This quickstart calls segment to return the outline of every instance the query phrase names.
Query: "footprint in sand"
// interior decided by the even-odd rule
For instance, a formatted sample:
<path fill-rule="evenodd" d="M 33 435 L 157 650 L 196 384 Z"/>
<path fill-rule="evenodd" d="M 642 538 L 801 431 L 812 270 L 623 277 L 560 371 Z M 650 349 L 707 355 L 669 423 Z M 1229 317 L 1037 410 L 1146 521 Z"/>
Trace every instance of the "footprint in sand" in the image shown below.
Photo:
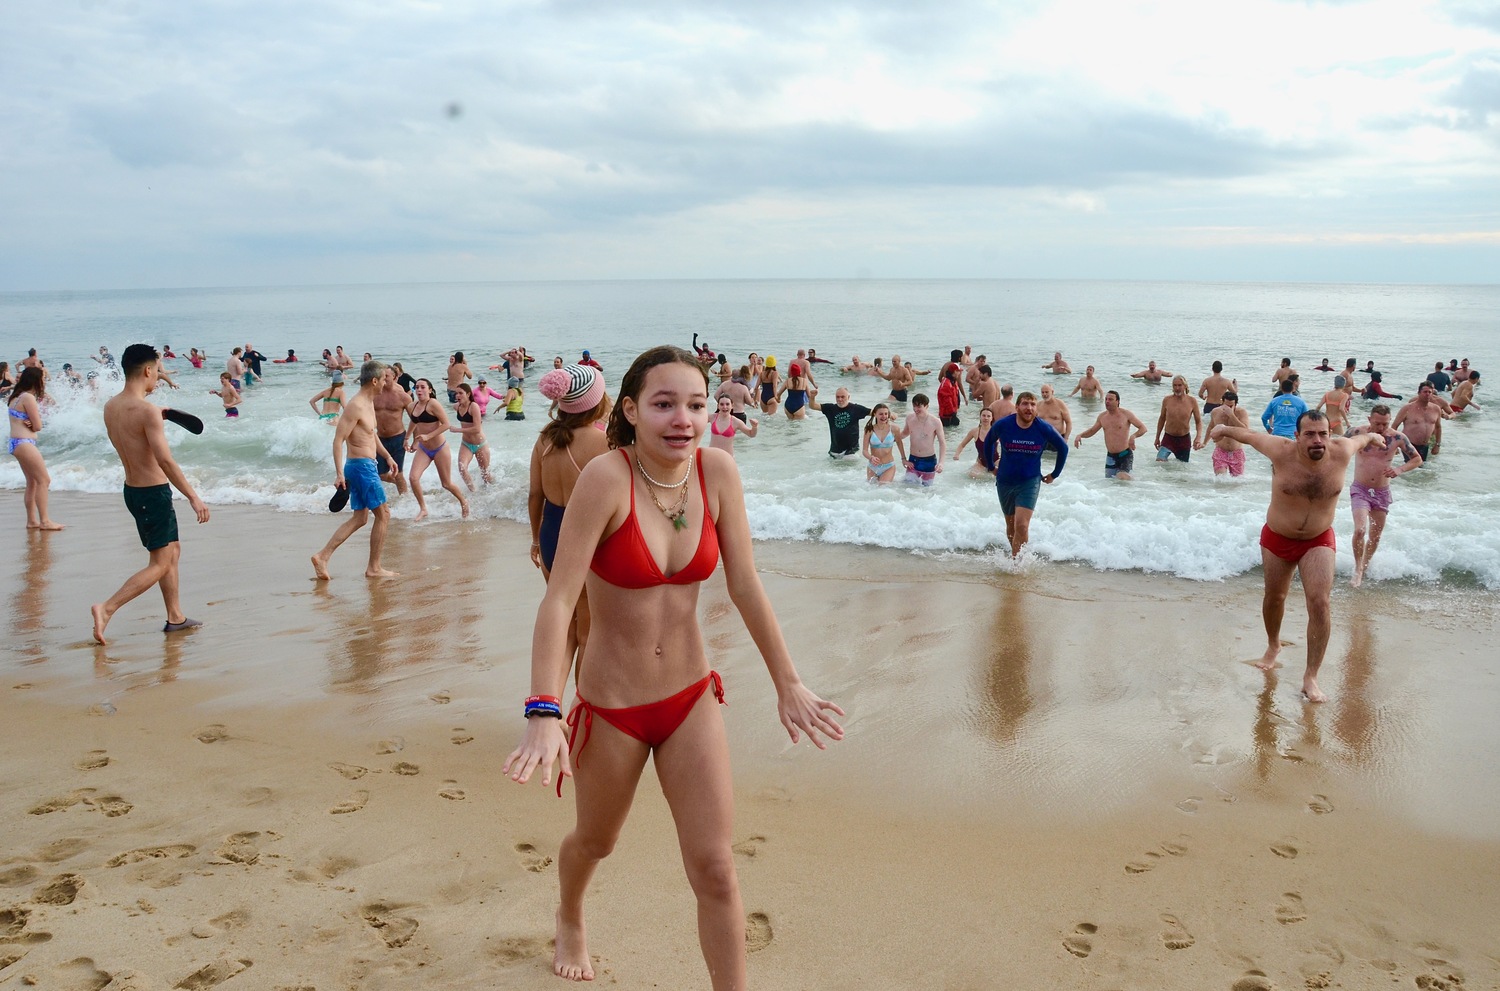
<path fill-rule="evenodd" d="M 746 937 L 746 946 L 747 952 L 755 952 L 763 949 L 770 944 L 773 938 L 773 932 L 768 915 L 763 912 L 752 912 L 747 916 Z"/>
<path fill-rule="evenodd" d="M 1450 973 L 1445 975 L 1427 974 L 1420 975 L 1415 978 L 1415 986 L 1422 991 L 1464 991 L 1464 985 L 1462 976 Z"/>
<path fill-rule="evenodd" d="M 212 724 L 199 730 L 193 734 L 194 738 L 205 744 L 211 744 L 227 739 L 229 735 L 226 727 L 221 724 Z"/>
<path fill-rule="evenodd" d="M 87 849 L 88 844 L 84 839 L 68 837 L 60 839 L 47 844 L 40 848 L 35 859 L 48 863 L 57 863 L 71 858 Z"/>
<path fill-rule="evenodd" d="M 29 883 L 35 879 L 39 872 L 36 867 L 29 865 L 22 865 L 0 871 L 0 887 L 14 887 Z"/>
<path fill-rule="evenodd" d="M 363 777 L 368 773 L 368 769 L 364 767 L 340 762 L 335 762 L 328 765 L 328 767 L 345 778 L 351 780 L 357 780 Z"/>
<path fill-rule="evenodd" d="M 1231 991 L 1276 991 L 1274 983 L 1262 972 L 1254 970 L 1248 972 L 1245 976 L 1235 981 L 1231 986 Z"/>
<path fill-rule="evenodd" d="M 403 776 L 413 776 L 420 773 L 420 769 L 418 765 L 408 762 L 398 762 L 390 768 L 395 774 Z"/>
<path fill-rule="evenodd" d="M 4 971 L 8 967 L 22 959 L 26 954 L 23 952 L 18 952 L 10 950 L 0 950 L 0 971 Z"/>
<path fill-rule="evenodd" d="M 449 704 L 451 701 L 451 694 L 446 691 L 441 691 L 428 696 L 429 700 L 437 704 Z"/>
<path fill-rule="evenodd" d="M 196 847 L 188 844 L 177 844 L 142 848 L 124 852 L 106 861 L 105 866 L 111 868 L 158 859 L 178 859 L 185 858 L 196 852 Z"/>
<path fill-rule="evenodd" d="M 398 908 L 378 903 L 361 908 L 361 916 L 380 936 L 383 942 L 390 948 L 404 947 L 412 938 L 418 927 L 418 922 L 411 918 L 394 915 Z"/>
<path fill-rule="evenodd" d="M 73 874 L 63 874 L 55 878 L 34 894 L 31 900 L 33 903 L 63 906 L 72 904 L 85 883 L 80 876 Z"/>
<path fill-rule="evenodd" d="M 404 739 L 398 736 L 380 740 L 374 746 L 376 754 L 381 756 L 393 754 L 404 750 Z"/>
<path fill-rule="evenodd" d="M 1334 807 L 1325 795 L 1318 794 L 1314 794 L 1309 801 L 1306 808 L 1315 815 L 1322 815 L 1330 813 L 1334 811 Z"/>
<path fill-rule="evenodd" d="M 175 984 L 174 988 L 186 991 L 203 991 L 220 985 L 251 967 L 254 961 L 243 959 L 222 959 L 203 966 Z"/>
<path fill-rule="evenodd" d="M 52 934 L 44 932 L 25 932 L 30 916 L 30 909 L 19 907 L 0 909 L 0 946 L 25 946 L 48 942 L 52 939 Z"/>
<path fill-rule="evenodd" d="M 350 798 L 328 809 L 330 814 L 346 814 L 361 811 L 367 804 L 371 794 L 367 791 L 361 790 L 355 792 Z"/>
<path fill-rule="evenodd" d="M 1305 921 L 1307 916 L 1301 896 L 1294 892 L 1283 893 L 1282 899 L 1275 908 L 1275 917 L 1277 922 L 1283 925 L 1290 925 Z"/>
<path fill-rule="evenodd" d="M 246 865 L 254 865 L 259 859 L 261 851 L 258 842 L 262 834 L 257 831 L 244 831 L 227 836 L 224 843 L 216 852 L 218 857 L 228 862 Z"/>
<path fill-rule="evenodd" d="M 1186 814 L 1192 815 L 1197 813 L 1201 806 L 1203 800 L 1199 797 L 1189 797 L 1175 804 L 1175 807 L 1180 811 Z"/>
<path fill-rule="evenodd" d="M 1125 873 L 1130 874 L 1142 874 L 1153 870 L 1164 854 L 1173 857 L 1181 857 L 1187 855 L 1188 849 L 1184 844 L 1169 841 L 1161 843 L 1157 850 L 1143 852 L 1145 860 L 1133 861 L 1125 865 Z"/>
<path fill-rule="evenodd" d="M 519 843 L 515 845 L 515 852 L 520 855 L 520 862 L 523 867 L 530 872 L 539 873 L 543 871 L 552 864 L 552 857 L 542 854 L 534 845 L 527 843 Z"/>
<path fill-rule="evenodd" d="M 115 975 L 99 970 L 92 959 L 85 957 L 80 957 L 56 967 L 43 983 L 45 986 L 57 988 L 63 991 L 101 991 L 115 980 Z"/>
<path fill-rule="evenodd" d="M 1064 938 L 1062 942 L 1063 947 L 1071 954 L 1080 958 L 1086 958 L 1092 953 L 1093 945 L 1091 937 L 1097 933 L 1098 929 L 1097 925 L 1090 923 L 1080 923 L 1075 928 L 1074 934 Z"/>
<path fill-rule="evenodd" d="M 753 835 L 732 846 L 732 852 L 750 858 L 754 858 L 758 856 L 761 847 L 766 841 L 766 837 L 759 835 Z"/>
<path fill-rule="evenodd" d="M 1298 848 L 1292 845 L 1284 843 L 1277 843 L 1270 846 L 1271 852 L 1279 857 L 1286 859 L 1294 859 L 1298 856 L 1299 852 Z"/>
<path fill-rule="evenodd" d="M 190 931 L 195 938 L 204 939 L 212 938 L 225 932 L 242 928 L 250 921 L 250 915 L 247 911 L 236 909 L 194 926 Z"/>
<path fill-rule="evenodd" d="M 94 750 L 89 752 L 75 762 L 75 767 L 80 770 L 89 770 L 101 768 L 106 766 L 112 761 L 105 750 Z"/>
<path fill-rule="evenodd" d="M 452 731 L 453 735 L 450 741 L 455 745 L 463 745 L 472 742 L 476 738 L 461 727 L 455 727 Z"/>
<path fill-rule="evenodd" d="M 54 797 L 37 804 L 28 811 L 30 815 L 44 815 L 68 809 L 86 800 L 88 796 L 93 794 L 94 789 L 78 789 L 68 794 Z"/>
<path fill-rule="evenodd" d="M 106 701 L 93 704 L 88 707 L 87 714 L 91 716 L 109 716 L 113 715 L 117 712 L 117 708 L 111 703 Z"/>
<path fill-rule="evenodd" d="M 461 801 L 466 799 L 466 793 L 458 786 L 458 781 L 449 779 L 443 782 L 443 787 L 438 791 L 438 795 L 445 799 L 453 801 Z"/>
<path fill-rule="evenodd" d="M 550 956 L 550 944 L 548 939 L 537 937 L 511 937 L 499 941 L 490 951 L 497 961 L 504 966 L 535 958 L 544 958 Z"/>
<path fill-rule="evenodd" d="M 1165 947 L 1171 950 L 1179 950 L 1191 947 L 1195 942 L 1195 938 L 1190 934 L 1176 917 L 1168 914 L 1161 914 L 1160 919 L 1168 927 L 1160 935 L 1160 939 Z"/>
<path fill-rule="evenodd" d="M 86 798 L 84 802 L 107 817 L 113 818 L 123 816 L 129 813 L 133 808 L 132 804 L 120 796 L 112 795 L 95 798 Z"/>

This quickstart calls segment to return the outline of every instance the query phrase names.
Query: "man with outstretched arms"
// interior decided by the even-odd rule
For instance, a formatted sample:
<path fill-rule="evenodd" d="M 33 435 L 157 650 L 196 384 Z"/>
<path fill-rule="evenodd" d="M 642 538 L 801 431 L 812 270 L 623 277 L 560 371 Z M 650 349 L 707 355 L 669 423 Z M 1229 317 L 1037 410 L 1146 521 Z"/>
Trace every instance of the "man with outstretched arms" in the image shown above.
<path fill-rule="evenodd" d="M 1277 667 L 1281 646 L 1280 631 L 1293 574 L 1301 576 L 1308 614 L 1306 662 L 1301 690 L 1310 702 L 1327 701 L 1316 680 L 1327 647 L 1331 628 L 1330 592 L 1334 577 L 1336 539 L 1332 525 L 1349 464 L 1361 449 L 1384 446 L 1381 435 L 1371 433 L 1352 438 L 1331 437 L 1324 414 L 1307 410 L 1298 419 L 1292 439 L 1224 424 L 1213 427 L 1211 438 L 1230 437 L 1257 450 L 1271 461 L 1273 468 L 1271 499 L 1260 540 L 1264 579 L 1263 618 L 1268 647 L 1256 666 L 1267 672 Z"/>
<path fill-rule="evenodd" d="M 105 645 L 105 628 L 117 610 L 153 586 L 159 585 L 167 612 L 163 632 L 172 633 L 202 625 L 184 615 L 179 602 L 179 534 L 170 490 L 174 487 L 187 499 L 200 524 L 208 521 L 211 514 L 173 458 L 164 429 L 164 410 L 147 400 L 160 378 L 160 354 L 148 344 L 132 344 L 125 349 L 120 364 L 126 379 L 121 392 L 106 402 L 103 413 L 106 430 L 124 468 L 124 500 L 136 523 L 138 534 L 149 555 L 148 565 L 130 577 L 107 601 L 91 606 L 94 641 Z"/>
<path fill-rule="evenodd" d="M 1050 484 L 1059 476 L 1066 462 L 1068 451 L 1066 442 L 1051 425 L 1036 416 L 1037 396 L 1024 391 L 1016 399 L 1016 412 L 994 423 L 985 439 L 986 462 L 995 466 L 997 493 L 1006 522 L 1007 538 L 1015 558 L 1029 539 L 1029 523 L 1036 505 L 1042 483 Z M 1053 470 L 1044 476 L 1041 471 L 1041 454 L 1049 446 L 1057 453 Z"/>
<path fill-rule="evenodd" d="M 1088 365 L 1085 372 L 1073 389 L 1070 395 L 1079 395 L 1086 400 L 1097 400 L 1104 392 L 1101 382 L 1095 377 L 1095 366 Z"/>
<path fill-rule="evenodd" d="M 407 428 L 404 417 L 411 397 L 399 384 L 397 371 L 391 367 L 384 367 L 381 374 L 380 387 L 372 399 L 376 433 L 380 444 L 389 456 L 383 463 L 389 468 L 389 474 L 381 476 L 383 481 L 394 483 L 399 494 L 405 494 L 407 486 L 404 470 L 404 462 Z"/>
<path fill-rule="evenodd" d="M 1079 433 L 1074 441 L 1075 448 L 1081 447 L 1082 441 L 1103 429 L 1106 447 L 1105 470 L 1106 477 L 1130 481 L 1136 439 L 1144 435 L 1146 429 L 1142 421 L 1133 413 L 1120 407 L 1120 397 L 1117 391 L 1111 390 L 1105 394 L 1105 412 L 1099 415 L 1093 426 Z M 1129 432 L 1132 426 L 1136 428 L 1134 435 Z"/>
<path fill-rule="evenodd" d="M 333 448 L 335 487 L 348 492 L 348 504 L 354 513 L 340 525 L 324 547 L 310 558 L 317 580 L 326 581 L 331 577 L 327 567 L 333 553 L 374 515 L 366 574 L 367 578 L 396 577 L 396 573 L 383 569 L 381 558 L 389 521 L 389 510 L 377 463 L 381 458 L 389 462 L 392 471 L 399 471 L 378 439 L 374 400 L 382 392 L 387 366 L 374 360 L 362 363 L 359 376 L 360 391 L 349 401 L 335 425 Z"/>
<path fill-rule="evenodd" d="M 1172 372 L 1158 368 L 1156 362 L 1153 360 L 1148 362 L 1148 367 L 1136 373 L 1132 373 L 1130 377 L 1134 379 L 1141 379 L 1151 384 L 1159 384 L 1164 377 L 1169 379 L 1173 376 Z"/>
<path fill-rule="evenodd" d="M 1443 410 L 1432 383 L 1425 381 L 1420 384 L 1416 397 L 1401 407 L 1391 425 L 1393 429 L 1402 430 L 1424 463 L 1440 452 L 1441 440 L 1441 420 L 1451 416 Z"/>
<path fill-rule="evenodd" d="M 1261 415 L 1261 421 L 1267 432 L 1289 439 L 1296 435 L 1296 426 L 1300 418 L 1307 410 L 1307 405 L 1301 397 L 1294 394 L 1295 380 L 1288 378 L 1281 381 L 1279 395 L 1272 399 Z"/>
<path fill-rule="evenodd" d="M 1212 464 L 1215 475 L 1227 474 L 1233 477 L 1243 476 L 1245 462 L 1244 445 L 1230 436 L 1219 436 L 1213 442 Z M 1207 422 L 1211 437 L 1213 427 L 1221 424 L 1249 429 L 1248 412 L 1240 405 L 1238 394 L 1233 390 L 1227 390 L 1222 394 L 1220 404 L 1214 410 Z"/>
<path fill-rule="evenodd" d="M 1202 413 L 1206 418 L 1223 401 L 1222 397 L 1225 391 L 1238 388 L 1235 380 L 1223 375 L 1223 361 L 1215 360 L 1212 364 L 1212 374 L 1203 380 L 1198 391 L 1198 398 L 1203 401 Z"/>
<path fill-rule="evenodd" d="M 1392 478 L 1421 466 L 1423 459 L 1406 436 L 1391 427 L 1391 411 L 1388 405 L 1380 404 L 1371 409 L 1368 424 L 1355 430 L 1351 436 L 1375 433 L 1384 439 L 1383 447 L 1361 449 L 1355 460 L 1355 476 L 1350 488 L 1350 502 L 1355 525 L 1353 544 L 1355 564 L 1351 586 L 1359 587 L 1369 563 L 1377 549 L 1393 499 L 1390 484 Z M 1406 459 L 1402 467 L 1396 468 L 1391 462 L 1399 449 Z"/>
<path fill-rule="evenodd" d="M 1068 363 L 1064 360 L 1060 351 L 1056 351 L 1052 360 L 1041 367 L 1055 374 L 1071 374 L 1072 370 Z"/>
<path fill-rule="evenodd" d="M 1204 443 L 1204 427 L 1197 400 L 1189 395 L 1189 386 L 1185 375 L 1176 375 L 1172 382 L 1172 394 L 1163 398 L 1153 446 L 1157 449 L 1157 462 L 1163 462 L 1174 456 L 1181 462 L 1189 462 L 1192 450 L 1201 449 Z"/>
<path fill-rule="evenodd" d="M 830 434 L 829 458 L 840 458 L 859 454 L 861 449 L 860 420 L 871 415 L 871 410 L 865 406 L 851 403 L 849 389 L 840 386 L 835 393 L 835 404 L 831 406 L 819 403 L 815 389 L 809 392 L 809 407 L 827 417 Z"/>

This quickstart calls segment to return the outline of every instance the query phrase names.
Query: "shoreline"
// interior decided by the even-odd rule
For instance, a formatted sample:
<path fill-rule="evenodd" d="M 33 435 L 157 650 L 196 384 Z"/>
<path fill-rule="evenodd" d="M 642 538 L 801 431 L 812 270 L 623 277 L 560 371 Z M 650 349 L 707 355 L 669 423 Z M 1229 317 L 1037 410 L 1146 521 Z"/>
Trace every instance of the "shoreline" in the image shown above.
<path fill-rule="evenodd" d="M 1428 978 L 1479 987 L 1500 980 L 1500 952 L 1489 924 L 1500 912 L 1500 783 L 1485 771 L 1499 749 L 1500 666 L 1488 656 L 1496 609 L 1485 597 L 1377 586 L 1337 597 L 1321 707 L 1296 699 L 1303 614 L 1299 594 L 1288 605 L 1288 669 L 1269 679 L 1245 663 L 1260 652 L 1259 584 L 1254 575 L 1215 584 L 1039 563 L 1016 574 L 915 574 L 906 551 L 757 543 L 757 563 L 807 683 L 848 709 L 846 740 L 823 753 L 788 745 L 763 668 L 716 575 L 699 600 L 706 644 L 726 682 L 737 801 L 736 845 L 756 986 L 898 987 L 1002 983 L 1095 988 L 1236 986 L 1368 987 Z M 45 987 L 100 973 L 92 987 L 168 988 L 207 967 L 210 987 L 409 987 L 413 976 L 448 987 L 557 987 L 549 969 L 556 846 L 571 822 L 572 802 L 498 778 L 498 766 L 517 740 L 530 659 L 526 641 L 543 584 L 526 559 L 525 527 L 497 520 L 392 527 L 386 562 L 403 578 L 366 583 L 362 533 L 333 558 L 334 581 L 318 588 L 308 563 L 335 519 L 219 505 L 206 526 L 183 522 L 183 605 L 205 628 L 164 638 L 158 599 L 148 593 L 116 614 L 106 649 L 88 643 L 87 610 L 145 560 L 117 499 L 57 493 L 54 512 L 71 530 L 24 537 L 30 563 L 0 581 L 11 608 L 0 717 L 11 730 L 0 815 L 6 837 L 0 904 L 18 912 L 0 942 L 0 987 L 29 974 Z M 591 890 L 591 945 L 602 982 L 698 987 L 704 980 L 670 818 L 648 769 L 623 839 Z"/>

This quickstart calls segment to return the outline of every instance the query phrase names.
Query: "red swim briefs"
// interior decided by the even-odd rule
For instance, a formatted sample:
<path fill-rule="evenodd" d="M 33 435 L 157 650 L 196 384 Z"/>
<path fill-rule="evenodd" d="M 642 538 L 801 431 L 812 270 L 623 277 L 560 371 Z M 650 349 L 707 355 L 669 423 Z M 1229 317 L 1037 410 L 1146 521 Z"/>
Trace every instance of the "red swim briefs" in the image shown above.
<path fill-rule="evenodd" d="M 1298 563 L 1304 555 L 1314 548 L 1325 547 L 1336 551 L 1336 538 L 1332 527 L 1312 538 L 1303 540 L 1286 537 L 1272 530 L 1268 524 L 1263 526 L 1260 537 L 1260 545 L 1278 557 L 1291 563 Z"/>

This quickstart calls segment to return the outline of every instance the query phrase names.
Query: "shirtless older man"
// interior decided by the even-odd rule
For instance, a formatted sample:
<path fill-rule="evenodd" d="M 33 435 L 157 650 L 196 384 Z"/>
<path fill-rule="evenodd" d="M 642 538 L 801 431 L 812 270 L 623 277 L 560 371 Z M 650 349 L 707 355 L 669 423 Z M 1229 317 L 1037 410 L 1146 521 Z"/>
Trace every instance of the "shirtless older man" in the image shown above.
<path fill-rule="evenodd" d="M 1106 446 L 1105 477 L 1131 481 L 1135 441 L 1147 431 L 1143 423 L 1133 412 L 1121 408 L 1119 392 L 1110 389 L 1105 395 L 1105 412 L 1099 415 L 1093 426 L 1079 433 L 1074 442 L 1074 448 L 1081 448 L 1082 441 L 1103 429 Z M 1133 426 L 1137 431 L 1132 435 L 1128 429 Z"/>
<path fill-rule="evenodd" d="M 1134 379 L 1141 379 L 1151 384 L 1159 384 L 1163 378 L 1171 378 L 1174 373 L 1157 368 L 1157 363 L 1153 360 L 1148 362 L 1148 367 L 1136 373 L 1132 373 L 1130 377 Z"/>
<path fill-rule="evenodd" d="M 348 491 L 352 516 L 340 525 L 324 547 L 310 558 L 316 578 L 323 581 L 329 580 L 328 562 L 339 546 L 374 517 L 365 578 L 397 577 L 396 573 L 383 568 L 381 558 L 389 521 L 389 511 L 377 464 L 384 458 L 399 475 L 394 462 L 377 439 L 377 420 L 373 401 L 381 392 L 387 367 L 380 362 L 368 361 L 361 366 L 359 378 L 360 390 L 347 404 L 337 422 L 333 442 L 335 488 Z"/>
<path fill-rule="evenodd" d="M 1203 423 L 1197 400 L 1190 395 L 1188 381 L 1184 375 L 1176 375 L 1172 382 L 1172 394 L 1163 398 L 1153 446 L 1157 449 L 1157 462 L 1163 462 L 1174 456 L 1181 462 L 1188 462 L 1192 451 L 1203 448 L 1204 441 Z"/>
<path fill-rule="evenodd" d="M 914 382 L 915 374 L 910 368 L 903 364 L 899 355 L 892 355 L 890 370 L 879 374 L 890 382 L 890 394 L 887 401 L 908 402 L 908 390 Z"/>
<path fill-rule="evenodd" d="M 395 368 L 385 367 L 382 372 L 379 390 L 372 399 L 376 432 L 379 442 L 389 456 L 387 462 L 391 467 L 390 473 L 381 476 L 382 480 L 394 484 L 399 494 L 406 494 L 407 486 L 404 470 L 405 445 L 407 429 L 404 417 L 411 400 L 409 394 L 398 384 L 398 373 Z"/>
<path fill-rule="evenodd" d="M 1084 375 L 1073 388 L 1070 395 L 1079 395 L 1086 400 L 1097 400 L 1104 392 L 1101 382 L 1095 377 L 1095 366 L 1089 364 Z"/>
<path fill-rule="evenodd" d="M 210 512 L 173 459 L 164 428 L 164 410 L 147 399 L 160 380 L 160 354 L 148 344 L 132 344 L 125 349 L 120 362 L 125 378 L 123 390 L 104 405 L 103 415 L 107 433 L 121 460 L 124 471 L 124 500 L 136 523 L 138 534 L 149 555 L 149 564 L 129 578 L 107 601 L 91 606 L 94 640 L 105 645 L 105 628 L 117 610 L 153 586 L 160 586 L 166 610 L 166 621 L 162 632 L 170 633 L 202 625 L 184 615 L 179 602 L 179 571 L 180 549 L 176 515 L 172 505 L 171 487 L 175 487 L 188 501 L 201 525 L 209 520 Z"/>
<path fill-rule="evenodd" d="M 1068 363 L 1064 360 L 1060 351 L 1056 351 L 1052 360 L 1041 367 L 1055 374 L 1071 374 L 1072 370 Z"/>
<path fill-rule="evenodd" d="M 1213 440 L 1228 436 L 1257 450 L 1273 463 L 1272 496 L 1260 538 L 1264 578 L 1263 619 L 1268 647 L 1256 666 L 1267 672 L 1277 667 L 1281 648 L 1280 633 L 1286 600 L 1294 573 L 1302 579 L 1308 614 L 1306 662 L 1301 690 L 1311 703 L 1327 701 L 1316 680 L 1328 644 L 1331 628 L 1330 593 L 1334 577 L 1336 539 L 1332 526 L 1349 464 L 1360 450 L 1385 444 L 1382 436 L 1372 433 L 1353 438 L 1332 437 L 1324 414 L 1309 410 L 1299 416 L 1292 439 L 1220 423 L 1210 432 Z"/>
<path fill-rule="evenodd" d="M 1414 447 L 1424 464 L 1441 451 L 1441 420 L 1450 418 L 1451 414 L 1444 411 L 1431 382 L 1423 381 L 1419 387 L 1415 398 L 1403 405 L 1391 425 L 1393 429 L 1401 430 Z"/>
<path fill-rule="evenodd" d="M 1392 500 L 1390 479 L 1420 466 L 1423 459 L 1406 436 L 1391 427 L 1391 411 L 1388 405 L 1380 404 L 1372 408 L 1367 425 L 1356 429 L 1352 435 L 1377 434 L 1385 440 L 1383 447 L 1362 449 L 1355 458 L 1355 476 L 1350 488 L 1350 499 L 1355 528 L 1353 543 L 1355 565 L 1351 585 L 1359 588 L 1369 563 L 1378 547 Z M 1407 460 L 1401 468 L 1394 467 L 1391 462 L 1399 449 Z"/>
<path fill-rule="evenodd" d="M 1050 384 L 1043 384 L 1040 388 L 1041 398 L 1037 405 L 1036 416 L 1053 426 L 1066 442 L 1071 434 L 1071 413 L 1066 403 L 1055 396 L 1055 391 Z"/>
<path fill-rule="evenodd" d="M 1004 417 L 1017 413 L 1017 405 L 1013 398 L 1014 394 L 1013 386 L 1008 383 L 1000 386 L 1000 398 L 989 405 L 995 423 Z"/>

